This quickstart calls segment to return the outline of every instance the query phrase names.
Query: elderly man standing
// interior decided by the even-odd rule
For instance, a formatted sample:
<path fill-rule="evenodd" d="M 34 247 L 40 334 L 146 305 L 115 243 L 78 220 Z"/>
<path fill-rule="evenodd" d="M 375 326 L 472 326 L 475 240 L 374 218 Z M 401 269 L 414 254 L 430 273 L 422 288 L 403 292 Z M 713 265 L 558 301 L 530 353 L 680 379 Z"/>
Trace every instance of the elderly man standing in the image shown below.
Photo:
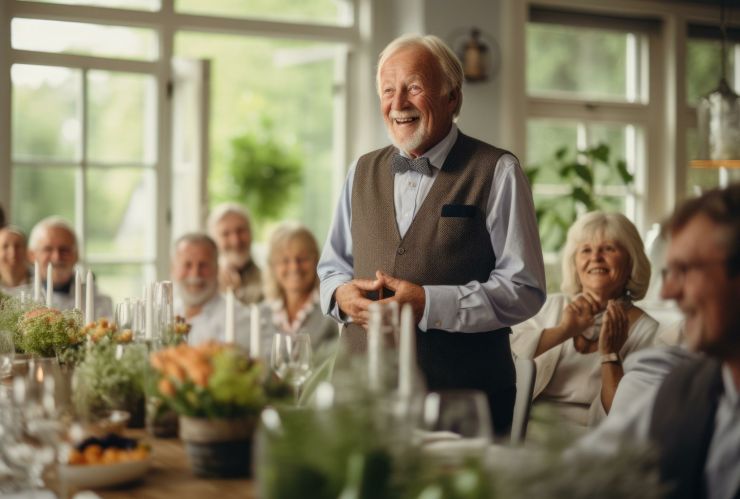
<path fill-rule="evenodd" d="M 350 169 L 319 267 L 322 309 L 347 325 L 341 337 L 355 350 L 364 348 L 369 305 L 381 292 L 386 301 L 411 304 L 417 325 L 418 362 L 430 389 L 480 389 L 488 395 L 495 432 L 501 436 L 510 429 L 515 391 L 515 376 L 509 342 L 510 326 L 532 317 L 545 301 L 545 281 L 541 249 L 531 193 L 527 180 L 514 155 L 463 134 L 454 123 L 462 104 L 462 68 L 455 54 L 436 36 L 405 36 L 391 42 L 379 56 L 377 79 L 381 110 L 392 145 L 362 156 Z"/>
<path fill-rule="evenodd" d="M 662 294 L 665 299 L 674 299 L 685 316 L 684 333 L 689 349 L 704 354 L 687 358 L 677 364 L 659 384 L 634 401 L 630 411 L 626 410 L 617 417 L 611 417 L 594 433 L 584 438 L 578 446 L 586 451 L 612 451 L 628 438 L 653 442 L 659 450 L 659 463 L 662 480 L 671 486 L 667 498 L 734 499 L 740 494 L 740 306 L 740 183 L 723 190 L 713 190 L 680 206 L 666 225 L 670 239 L 666 256 Z"/>
<path fill-rule="evenodd" d="M 63 218 L 52 216 L 39 221 L 33 228 L 30 234 L 28 255 L 31 263 L 38 261 L 42 282 L 46 283 L 47 264 L 52 263 L 53 306 L 61 310 L 74 308 L 74 287 L 75 267 L 79 258 L 77 238 L 73 229 Z M 113 310 L 111 297 L 100 293 L 94 282 L 94 298 L 95 318 L 106 317 L 111 319 Z"/>
<path fill-rule="evenodd" d="M 171 266 L 171 272 L 175 290 L 175 313 L 186 318 L 192 327 L 187 340 L 194 345 L 208 340 L 225 341 L 225 331 L 226 300 L 218 291 L 218 250 L 214 241 L 208 235 L 197 233 L 190 233 L 180 237 L 174 244 Z M 235 307 L 235 341 L 247 347 L 248 331 L 244 328 L 249 322 L 249 314 L 247 308 L 236 302 Z"/>
<path fill-rule="evenodd" d="M 249 215 L 243 207 L 234 203 L 224 203 L 214 208 L 209 217 L 207 226 L 210 235 L 216 243 L 220 252 L 219 265 L 219 288 L 223 293 L 228 288 L 232 288 L 237 298 L 244 304 L 256 303 L 263 299 L 263 293 L 261 271 L 251 258 L 251 227 Z"/>

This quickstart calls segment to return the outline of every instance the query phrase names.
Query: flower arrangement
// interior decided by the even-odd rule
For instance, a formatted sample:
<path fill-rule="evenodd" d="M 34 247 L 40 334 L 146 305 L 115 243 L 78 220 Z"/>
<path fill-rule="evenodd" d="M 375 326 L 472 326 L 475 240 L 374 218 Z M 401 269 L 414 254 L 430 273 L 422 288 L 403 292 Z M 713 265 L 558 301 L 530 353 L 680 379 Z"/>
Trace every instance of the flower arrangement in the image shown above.
<path fill-rule="evenodd" d="M 24 353 L 22 346 L 21 331 L 19 327 L 19 321 L 25 313 L 35 308 L 39 308 L 37 304 L 23 302 L 17 298 L 7 295 L 0 296 L 0 329 L 5 330 L 12 331 L 14 336 L 14 344 L 18 353 Z"/>
<path fill-rule="evenodd" d="M 74 310 L 60 311 L 53 308 L 39 307 L 24 312 L 20 315 L 16 334 L 18 339 L 18 343 L 22 351 L 42 356 L 53 356 L 61 353 L 69 347 L 77 347 L 83 342 L 84 338 L 80 328 L 81 318 L 79 311 Z"/>
<path fill-rule="evenodd" d="M 105 318 L 101 318 L 84 326 L 83 331 L 84 336 L 89 338 L 94 343 L 98 343 L 105 338 L 106 338 L 115 343 L 119 343 L 123 344 L 133 342 L 133 331 L 129 329 L 126 329 L 119 331 L 115 323 L 111 322 Z"/>
<path fill-rule="evenodd" d="M 289 388 L 278 384 L 266 374 L 263 364 L 259 361 L 251 359 L 245 353 L 234 346 L 212 342 L 207 342 L 197 346 L 183 344 L 156 352 L 151 357 L 151 364 L 160 376 L 157 387 L 159 393 L 174 410 L 181 415 L 200 418 L 236 418 L 258 414 L 270 399 L 286 397 L 290 393 Z"/>
<path fill-rule="evenodd" d="M 161 344 L 165 346 L 175 346 L 187 341 L 187 336 L 191 330 L 191 326 L 184 317 L 177 315 L 174 318 L 174 323 L 164 331 L 161 340 Z"/>

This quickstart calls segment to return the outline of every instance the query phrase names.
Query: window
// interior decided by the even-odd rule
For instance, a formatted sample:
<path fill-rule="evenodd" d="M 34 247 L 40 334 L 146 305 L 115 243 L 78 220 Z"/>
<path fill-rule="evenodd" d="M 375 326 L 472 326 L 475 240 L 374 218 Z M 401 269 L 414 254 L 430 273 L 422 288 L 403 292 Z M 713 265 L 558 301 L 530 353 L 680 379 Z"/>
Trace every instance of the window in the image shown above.
<path fill-rule="evenodd" d="M 652 37 L 657 33 L 658 22 L 591 15 L 531 7 L 526 32 L 526 86 L 527 100 L 526 133 L 526 164 L 541 167 L 533 189 L 536 206 L 541 206 L 570 193 L 569 181 L 560 177 L 556 151 L 567 147 L 567 157 L 575 159 L 577 151 L 603 144 L 608 146 L 611 160 L 625 160 L 628 170 L 636 177 L 633 185 L 625 187 L 616 171 L 595 170 L 595 192 L 602 200 L 607 209 L 623 212 L 639 226 L 644 217 L 643 188 L 647 158 L 644 142 L 647 135 L 651 107 L 649 63 Z M 548 281 L 551 291 L 557 290 L 560 279 L 558 275 L 559 259 L 555 253 L 561 249 L 565 236 L 564 228 L 541 234 L 548 270 Z M 568 212 L 560 215 L 568 219 Z"/>
<path fill-rule="evenodd" d="M 281 218 L 301 219 L 323 241 L 333 212 L 333 189 L 345 175 L 344 134 L 335 131 L 333 123 L 342 122 L 348 48 L 358 39 L 353 0 L 264 1 L 118 0 L 3 0 L 2 19 L 11 28 L 8 47 L 0 47 L 9 57 L 0 61 L 12 75 L 10 92 L 3 92 L 1 109 L 10 109 L 10 130 L 0 131 L 0 144 L 9 143 L 11 165 L 8 185 L 0 185 L 0 198 L 10 198 L 12 221 L 28 231 L 39 219 L 52 214 L 61 215 L 75 225 L 80 241 L 82 263 L 93 268 L 102 289 L 117 301 L 128 296 L 139 296 L 144 282 L 169 276 L 169 245 L 175 236 L 171 227 L 202 228 L 209 200 L 211 204 L 227 197 L 230 180 L 226 175 L 233 139 L 245 133 L 265 133 L 268 127 L 279 143 L 299 158 L 303 175 Z M 205 59 L 199 74 L 179 71 L 174 56 Z M 181 224 L 170 210 L 183 207 L 183 195 L 191 195 L 190 222 Z M 210 131 L 207 137 L 198 126 L 208 112 Z M 201 180 L 207 177 L 211 196 L 207 200 Z M 264 234 L 265 224 L 257 218 L 254 226 Z M 193 133 L 203 139 L 193 148 Z"/>

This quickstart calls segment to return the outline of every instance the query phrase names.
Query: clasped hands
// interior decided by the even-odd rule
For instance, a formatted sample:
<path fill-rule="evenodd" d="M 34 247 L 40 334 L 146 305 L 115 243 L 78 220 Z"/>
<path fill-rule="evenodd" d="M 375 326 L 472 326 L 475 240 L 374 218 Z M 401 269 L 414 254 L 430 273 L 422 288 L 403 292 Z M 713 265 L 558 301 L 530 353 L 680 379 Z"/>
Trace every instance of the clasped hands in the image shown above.
<path fill-rule="evenodd" d="M 367 297 L 369 292 L 379 292 L 384 288 L 390 289 L 396 294 L 392 297 L 381 299 L 378 303 L 387 303 L 396 302 L 401 306 L 408 302 L 412 307 L 416 324 L 420 321 L 424 311 L 426 296 L 422 287 L 410 282 L 389 275 L 377 270 L 375 280 L 367 279 L 355 279 L 338 287 L 335 292 L 335 300 L 341 311 L 352 319 L 352 322 L 367 328 L 369 317 L 368 308 L 373 301 Z"/>
<path fill-rule="evenodd" d="M 566 336 L 575 338 L 577 350 L 589 353 L 583 341 L 579 342 L 580 336 L 586 329 L 593 326 L 597 314 L 605 310 L 603 322 L 599 333 L 598 348 L 600 354 L 619 353 L 627 338 L 629 327 L 629 322 L 626 304 L 620 300 L 609 300 L 604 304 L 588 292 L 584 292 L 565 307 L 560 325 Z M 584 349 L 579 348 L 580 344 Z"/>

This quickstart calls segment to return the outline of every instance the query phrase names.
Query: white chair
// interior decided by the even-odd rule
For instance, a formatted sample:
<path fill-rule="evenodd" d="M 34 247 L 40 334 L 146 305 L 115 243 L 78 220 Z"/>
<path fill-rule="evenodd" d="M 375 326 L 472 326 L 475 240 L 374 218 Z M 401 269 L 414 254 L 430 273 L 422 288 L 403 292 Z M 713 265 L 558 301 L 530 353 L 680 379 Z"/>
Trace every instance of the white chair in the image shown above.
<path fill-rule="evenodd" d="M 515 357 L 514 361 L 516 372 L 516 396 L 514 406 L 511 433 L 511 445 L 517 445 L 523 443 L 526 434 L 531 406 L 536 373 L 536 366 L 534 360 L 519 357 Z"/>

